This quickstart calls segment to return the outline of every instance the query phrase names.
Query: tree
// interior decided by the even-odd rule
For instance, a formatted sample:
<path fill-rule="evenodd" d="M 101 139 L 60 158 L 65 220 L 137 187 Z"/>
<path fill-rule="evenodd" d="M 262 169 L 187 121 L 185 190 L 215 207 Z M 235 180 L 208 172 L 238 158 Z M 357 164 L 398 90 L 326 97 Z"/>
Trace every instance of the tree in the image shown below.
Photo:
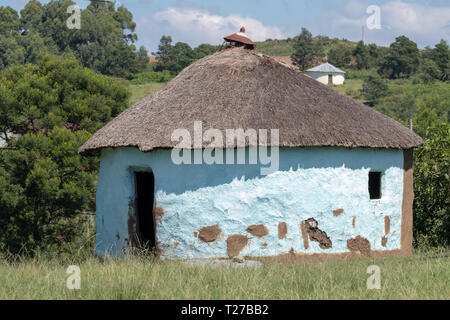
<path fill-rule="evenodd" d="M 194 49 L 194 53 L 195 59 L 200 59 L 217 51 L 218 49 L 218 47 L 213 45 L 207 44 L 201 44 L 196 48 Z"/>
<path fill-rule="evenodd" d="M 25 65 L 11 67 L 0 73 L 0 81 L 4 92 L 9 93 L 4 101 L 0 100 L 0 109 L 6 113 L 0 119 L 0 127 L 4 131 L 21 133 L 32 132 L 49 131 L 56 127 L 66 126 L 76 130 L 82 129 L 92 132 L 96 131 L 105 123 L 117 115 L 126 108 L 129 95 L 128 91 L 116 82 L 81 66 L 79 62 L 73 58 L 62 58 L 49 55 L 42 55 L 39 60 L 37 65 Z"/>
<path fill-rule="evenodd" d="M 446 41 L 441 39 L 440 43 L 436 44 L 434 49 L 432 49 L 431 59 L 435 62 L 441 73 L 440 78 L 441 80 L 445 81 L 449 79 L 449 74 L 447 71 L 447 67 L 450 61 L 450 50 L 448 45 Z"/>
<path fill-rule="evenodd" d="M 138 70 L 141 71 L 145 71 L 148 66 L 149 62 L 149 59 L 148 52 L 144 46 L 141 46 L 138 51 L 136 55 L 136 65 Z"/>
<path fill-rule="evenodd" d="M 418 48 L 416 43 L 410 40 L 404 36 L 396 37 L 396 41 L 390 45 L 390 50 L 388 55 L 384 59 L 380 68 L 379 69 L 379 73 L 384 76 L 392 79 L 399 78 L 407 78 L 416 71 L 419 64 L 419 53 Z"/>
<path fill-rule="evenodd" d="M 47 133 L 42 132 L 25 134 L 17 140 L 13 140 L 10 145 L 13 149 L 0 151 L 0 222 L 2 229 L 0 236 L 0 249 L 15 253 L 24 253 L 23 250 L 50 249 L 63 241 L 68 244 L 80 231 L 77 218 L 85 212 L 95 210 L 95 204 L 94 200 L 98 160 L 82 157 L 77 154 L 77 148 L 88 139 L 89 135 L 86 131 L 73 132 L 63 128 L 57 128 Z"/>
<path fill-rule="evenodd" d="M 57 54 L 73 53 L 85 66 L 107 75 L 126 77 L 131 73 L 140 72 L 139 61 L 134 43 L 138 39 L 135 31 L 136 25 L 130 12 L 123 5 L 116 9 L 113 2 L 104 2 L 92 1 L 81 13 L 82 28 L 78 30 L 67 29 L 66 22 L 68 18 L 67 8 L 71 5 L 76 3 L 71 0 L 52 0 L 43 5 L 38 0 L 30 0 L 21 12 L 21 18 L 10 8 L 0 10 L 0 15 L 4 21 L 0 25 L 0 35 L 3 30 L 16 30 L 19 38 L 14 40 L 25 49 L 25 62 L 34 61 L 38 53 L 44 51 Z M 11 61 L 11 50 L 6 53 L 0 51 L 0 60 L 6 60 L 8 64 L 2 63 L 7 66 L 16 63 L 18 59 Z M 9 47 L 13 46 L 12 40 L 8 40 Z M 20 53 L 15 55 L 21 57 Z"/>
<path fill-rule="evenodd" d="M 352 52 L 350 48 L 346 46 L 345 46 L 340 45 L 336 47 L 332 49 L 331 49 L 328 55 L 328 62 L 338 67 L 344 67 L 350 63 L 352 58 Z"/>
<path fill-rule="evenodd" d="M 0 9 L 0 70 L 12 65 L 24 63 L 25 58 L 25 54 L 24 50 L 21 46 L 19 41 L 20 37 L 20 20 L 18 14 L 15 10 L 10 7 L 5 7 L 1 6 Z"/>
<path fill-rule="evenodd" d="M 0 6 L 0 35 L 7 36 L 15 35 L 19 33 L 20 29 L 20 20 L 18 14 L 14 9 L 9 6 L 6 7 Z"/>
<path fill-rule="evenodd" d="M 425 83 L 428 83 L 440 79 L 442 74 L 441 71 L 438 66 L 433 60 L 424 58 L 420 65 L 418 71 L 419 78 Z"/>
<path fill-rule="evenodd" d="M 378 99 L 382 97 L 387 95 L 388 91 L 388 87 L 386 83 L 380 76 L 376 75 L 370 75 L 364 80 L 363 85 L 362 90 L 361 90 L 365 98 L 372 104 Z"/>
<path fill-rule="evenodd" d="M 0 34 L 0 70 L 13 65 L 25 63 L 25 51 L 18 41 L 20 37 L 10 36 L 5 36 Z"/>
<path fill-rule="evenodd" d="M 359 41 L 357 45 L 357 46 L 353 52 L 353 56 L 354 56 L 356 60 L 356 64 L 358 69 L 367 69 L 369 65 L 369 55 L 368 50 L 363 41 Z"/>
<path fill-rule="evenodd" d="M 44 9 L 42 5 L 39 1 L 35 0 L 30 0 L 20 12 L 21 18 L 21 26 L 24 32 L 26 33 L 37 26 L 41 25 L 43 21 L 45 13 L 44 14 Z"/>
<path fill-rule="evenodd" d="M 163 35 L 160 40 L 157 52 L 152 54 L 156 56 L 159 61 L 154 69 L 155 71 L 159 72 L 167 70 L 175 75 L 196 60 L 201 58 L 216 51 L 218 47 L 206 44 L 202 44 L 193 50 L 187 43 L 179 42 L 172 46 L 172 37 Z"/>
<path fill-rule="evenodd" d="M 430 126 L 426 132 L 424 140 L 425 142 L 424 146 L 415 152 L 414 189 L 415 194 L 414 209 L 414 235 L 415 243 L 420 245 L 439 246 L 445 246 L 449 245 L 450 235 L 450 153 L 450 128 L 447 122 Z"/>
<path fill-rule="evenodd" d="M 312 66 L 316 57 L 323 57 L 323 50 L 321 46 L 314 43 L 311 32 L 309 32 L 306 28 L 302 28 L 300 35 L 295 38 L 293 46 L 294 52 L 292 56 L 293 61 L 302 69 Z"/>
<path fill-rule="evenodd" d="M 118 81 L 96 73 L 84 67 L 74 58 L 64 58 L 45 55 L 39 57 L 37 65 L 26 65 L 14 66 L 0 72 L 0 130 L 4 133 L 21 133 L 20 138 L 8 139 L 8 149 L 0 150 L 0 224 L 2 228 L 0 235 L 0 250 L 15 253 L 23 253 L 24 247 L 30 255 L 35 250 L 54 250 L 63 251 L 70 250 L 73 241 L 80 232 L 80 221 L 86 214 L 95 210 L 95 190 L 98 166 L 98 157 L 81 157 L 77 152 L 78 148 L 98 129 L 127 107 L 129 93 Z"/>

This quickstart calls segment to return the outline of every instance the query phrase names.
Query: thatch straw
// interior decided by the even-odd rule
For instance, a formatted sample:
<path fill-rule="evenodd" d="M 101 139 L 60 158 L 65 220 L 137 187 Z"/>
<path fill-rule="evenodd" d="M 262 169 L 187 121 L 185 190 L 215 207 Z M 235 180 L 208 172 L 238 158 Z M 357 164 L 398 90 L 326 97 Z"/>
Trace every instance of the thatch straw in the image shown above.
<path fill-rule="evenodd" d="M 225 136 L 225 129 L 280 129 L 280 147 L 333 146 L 408 149 L 422 145 L 423 140 L 403 125 L 361 103 L 339 94 L 327 86 L 272 58 L 244 48 L 233 48 L 223 50 L 199 60 L 183 70 L 180 74 L 164 87 L 135 104 L 94 134 L 79 150 L 80 153 L 88 153 L 102 148 L 134 146 L 145 152 L 160 148 L 173 148 L 177 143 L 171 141 L 172 132 L 179 128 L 185 128 L 193 134 L 194 121 L 202 121 L 204 131 L 210 128 L 220 129 Z"/>

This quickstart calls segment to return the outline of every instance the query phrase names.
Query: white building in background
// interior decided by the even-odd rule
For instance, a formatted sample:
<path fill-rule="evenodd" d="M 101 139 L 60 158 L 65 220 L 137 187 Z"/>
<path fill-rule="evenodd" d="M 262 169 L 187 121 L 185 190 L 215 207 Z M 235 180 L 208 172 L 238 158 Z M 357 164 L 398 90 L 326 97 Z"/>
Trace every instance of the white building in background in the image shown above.
<path fill-rule="evenodd" d="M 325 63 L 320 65 L 313 68 L 307 70 L 305 73 L 309 76 L 322 83 L 326 85 L 331 84 L 336 85 L 340 85 L 344 84 L 345 78 L 345 72 L 328 63 Z"/>

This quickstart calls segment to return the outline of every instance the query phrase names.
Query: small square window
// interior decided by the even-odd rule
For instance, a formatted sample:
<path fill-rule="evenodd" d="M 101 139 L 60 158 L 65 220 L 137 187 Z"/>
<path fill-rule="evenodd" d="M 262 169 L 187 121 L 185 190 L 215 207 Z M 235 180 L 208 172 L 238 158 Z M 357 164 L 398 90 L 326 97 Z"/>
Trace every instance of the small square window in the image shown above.
<path fill-rule="evenodd" d="M 372 200 L 381 199 L 381 182 L 382 172 L 369 172 L 369 189 L 370 199 Z"/>

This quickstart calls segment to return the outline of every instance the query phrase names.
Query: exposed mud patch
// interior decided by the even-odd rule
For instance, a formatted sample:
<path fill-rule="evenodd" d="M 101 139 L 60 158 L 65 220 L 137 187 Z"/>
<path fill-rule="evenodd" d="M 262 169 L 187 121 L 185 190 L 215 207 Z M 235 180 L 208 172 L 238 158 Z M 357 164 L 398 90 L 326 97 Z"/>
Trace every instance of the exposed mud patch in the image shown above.
<path fill-rule="evenodd" d="M 269 234 L 269 231 L 265 225 L 261 224 L 257 225 L 251 225 L 245 230 L 248 232 L 253 235 L 258 237 L 261 238 Z"/>
<path fill-rule="evenodd" d="M 207 242 L 207 243 L 216 241 L 222 231 L 219 226 L 220 225 L 215 225 L 201 228 L 199 231 L 198 236 L 202 241 Z"/>
<path fill-rule="evenodd" d="M 156 225 L 160 220 L 161 220 L 165 213 L 164 209 L 160 207 L 155 207 L 153 210 L 154 217 Z"/>
<path fill-rule="evenodd" d="M 287 230 L 287 226 L 286 222 L 280 222 L 278 225 L 278 239 L 284 239 L 286 238 Z"/>
<path fill-rule="evenodd" d="M 344 213 L 344 209 L 336 209 L 338 210 L 334 210 L 333 213 L 334 216 L 337 217 L 343 214 Z"/>
<path fill-rule="evenodd" d="M 347 240 L 347 247 L 350 251 L 354 253 L 358 253 L 358 252 L 366 256 L 370 256 L 371 249 L 370 242 L 365 238 L 358 235 L 356 238 L 352 238 Z"/>
<path fill-rule="evenodd" d="M 353 217 L 352 222 L 352 227 L 354 228 L 356 225 L 356 217 Z"/>
<path fill-rule="evenodd" d="M 307 249 L 309 248 L 309 243 L 308 234 L 305 221 L 302 221 L 301 224 L 301 230 L 303 241 L 304 248 Z"/>
<path fill-rule="evenodd" d="M 226 241 L 227 243 L 227 253 L 230 258 L 234 257 L 239 255 L 239 254 L 245 247 L 248 243 L 248 237 L 244 235 L 238 235 L 240 234 L 236 235 L 232 235 L 228 237 Z"/>
<path fill-rule="evenodd" d="M 195 232 L 193 233 L 194 237 L 198 237 L 198 232 Z"/>
<path fill-rule="evenodd" d="M 385 247 L 386 247 L 388 240 L 385 236 L 383 238 L 382 236 L 381 243 L 384 248 Z"/>
<path fill-rule="evenodd" d="M 390 218 L 389 216 L 385 216 L 384 218 L 385 230 L 385 235 L 388 235 L 390 232 Z"/>
<path fill-rule="evenodd" d="M 267 247 L 268 245 L 265 241 L 262 245 L 263 247 Z"/>
<path fill-rule="evenodd" d="M 332 248 L 332 242 L 330 238 L 328 237 L 326 233 L 318 228 L 318 223 L 314 218 L 310 218 L 303 223 L 305 223 L 305 227 L 310 241 L 314 241 L 319 243 L 319 247 L 322 249 L 328 249 Z"/>

